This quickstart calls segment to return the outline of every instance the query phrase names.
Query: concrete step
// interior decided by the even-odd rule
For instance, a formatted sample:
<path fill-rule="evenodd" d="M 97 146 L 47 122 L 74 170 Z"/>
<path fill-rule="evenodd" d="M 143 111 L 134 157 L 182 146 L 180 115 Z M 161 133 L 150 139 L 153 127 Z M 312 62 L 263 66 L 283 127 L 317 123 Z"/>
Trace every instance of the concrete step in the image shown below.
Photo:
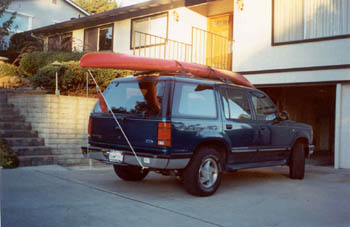
<path fill-rule="evenodd" d="M 45 144 L 44 139 L 42 138 L 3 138 L 7 143 L 7 145 L 13 148 L 16 147 L 33 146 L 44 146 Z"/>
<path fill-rule="evenodd" d="M 4 103 L 0 103 L 0 111 L 3 109 L 10 108 L 14 108 L 14 105 L 12 104 Z"/>
<path fill-rule="evenodd" d="M 31 166 L 48 165 L 53 165 L 57 164 L 57 160 L 55 156 L 53 155 L 37 155 L 33 156 L 20 156 L 18 157 L 20 162 L 19 166 L 22 167 L 27 166 Z"/>
<path fill-rule="evenodd" d="M 1 94 L 0 92 L 0 103 L 7 103 L 7 95 L 5 94 Z"/>
<path fill-rule="evenodd" d="M 37 137 L 39 132 L 30 130 L 6 129 L 0 129 L 0 137 L 13 138 L 30 138 Z"/>
<path fill-rule="evenodd" d="M 25 122 L 25 117 L 20 115 L 1 115 L 0 113 L 0 122 Z"/>
<path fill-rule="evenodd" d="M 19 116 L 20 116 L 20 111 L 18 109 L 14 108 L 4 108 L 6 109 L 1 109 L 0 112 L 0 116 L 12 115 Z"/>
<path fill-rule="evenodd" d="M 32 123 L 24 122 L 0 122 L 0 129 L 15 129 L 30 130 L 32 129 L 31 124 Z"/>
<path fill-rule="evenodd" d="M 16 152 L 18 156 L 26 156 L 43 155 L 52 155 L 51 150 L 51 148 L 46 146 L 34 146 L 30 147 L 25 146 L 27 147 L 12 147 L 12 149 Z"/>

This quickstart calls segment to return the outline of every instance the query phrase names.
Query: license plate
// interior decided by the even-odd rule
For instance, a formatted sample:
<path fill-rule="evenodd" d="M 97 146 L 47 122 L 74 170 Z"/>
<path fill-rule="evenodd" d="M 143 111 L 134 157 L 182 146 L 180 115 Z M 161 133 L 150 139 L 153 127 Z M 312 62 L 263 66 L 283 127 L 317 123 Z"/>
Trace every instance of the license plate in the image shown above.
<path fill-rule="evenodd" d="M 109 153 L 109 161 L 112 162 L 123 162 L 123 157 L 124 157 L 122 152 L 120 151 L 111 150 Z"/>

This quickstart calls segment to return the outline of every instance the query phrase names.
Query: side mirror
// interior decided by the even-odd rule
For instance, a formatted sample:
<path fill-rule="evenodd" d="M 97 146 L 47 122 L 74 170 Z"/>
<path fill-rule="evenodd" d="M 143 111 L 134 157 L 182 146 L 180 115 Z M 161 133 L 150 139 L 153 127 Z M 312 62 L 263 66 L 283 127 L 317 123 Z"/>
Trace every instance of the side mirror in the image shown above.
<path fill-rule="evenodd" d="M 289 113 L 287 111 L 284 111 L 280 112 L 279 116 L 281 120 L 288 120 L 289 118 Z"/>

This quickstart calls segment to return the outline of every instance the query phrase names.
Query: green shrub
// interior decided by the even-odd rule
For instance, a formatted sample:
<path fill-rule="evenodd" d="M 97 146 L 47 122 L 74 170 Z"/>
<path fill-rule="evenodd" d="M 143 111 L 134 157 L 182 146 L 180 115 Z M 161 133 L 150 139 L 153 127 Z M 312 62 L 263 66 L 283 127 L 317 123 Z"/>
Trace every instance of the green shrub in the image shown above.
<path fill-rule="evenodd" d="M 70 91 L 76 91 L 81 90 L 86 88 L 86 75 L 87 71 L 85 68 L 81 68 L 78 61 L 71 61 L 67 62 L 62 62 L 62 66 L 56 69 L 50 64 L 40 68 L 37 74 L 29 78 L 31 83 L 34 87 L 40 87 L 48 90 L 55 91 L 55 75 L 57 69 L 58 75 L 58 79 L 59 89 L 61 92 Z M 98 85 L 103 89 L 115 78 L 124 76 L 131 73 L 128 71 L 122 70 L 104 69 L 91 69 Z M 96 86 L 89 75 L 89 87 L 93 88 Z"/>
<path fill-rule="evenodd" d="M 0 165 L 4 167 L 2 168 L 15 168 L 19 166 L 19 160 L 16 153 L 9 147 L 7 145 L 5 141 L 6 140 L 0 139 Z"/>
<path fill-rule="evenodd" d="M 84 54 L 83 52 L 33 52 L 27 54 L 21 59 L 20 64 L 20 69 L 30 76 L 32 76 L 38 73 L 39 69 L 55 61 L 63 62 L 72 61 L 79 61 L 80 59 Z"/>
<path fill-rule="evenodd" d="M 3 62 L 0 62 L 0 78 L 3 77 L 7 76 L 11 77 L 18 76 L 20 75 L 18 67 L 17 67 L 14 65 Z"/>

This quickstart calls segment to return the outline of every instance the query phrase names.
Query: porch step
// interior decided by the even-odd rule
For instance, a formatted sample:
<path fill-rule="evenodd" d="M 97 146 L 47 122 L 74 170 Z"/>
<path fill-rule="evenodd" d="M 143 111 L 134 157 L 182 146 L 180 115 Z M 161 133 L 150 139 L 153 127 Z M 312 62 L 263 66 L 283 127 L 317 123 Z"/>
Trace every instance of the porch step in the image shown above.
<path fill-rule="evenodd" d="M 0 116 L 13 115 L 18 115 L 16 116 L 20 115 L 20 111 L 16 108 L 2 108 L 4 109 L 0 109 Z"/>
<path fill-rule="evenodd" d="M 0 129 L 0 137 L 7 138 L 27 138 L 38 137 L 38 133 L 37 131 L 27 130 L 18 130 Z"/>
<path fill-rule="evenodd" d="M 24 129 L 31 130 L 32 128 L 30 123 L 26 122 L 0 122 L 0 129 Z"/>
<path fill-rule="evenodd" d="M 35 155 L 31 156 L 20 156 L 18 157 L 20 162 L 20 167 L 29 166 L 48 165 L 52 165 L 57 164 L 57 160 L 55 156 L 53 155 Z"/>
<path fill-rule="evenodd" d="M 6 115 L 0 114 L 0 122 L 24 122 L 25 120 L 24 116 L 18 115 L 8 115 L 8 114 Z"/>
<path fill-rule="evenodd" d="M 6 102 L 0 102 L 0 111 L 3 109 L 10 108 L 14 108 L 14 105 L 13 104 L 9 104 Z"/>
<path fill-rule="evenodd" d="M 33 147 L 29 146 L 25 146 L 23 147 L 13 147 L 12 149 L 16 152 L 18 156 L 26 156 L 43 155 L 52 155 L 50 147 L 42 146 L 37 146 Z"/>
<path fill-rule="evenodd" d="M 45 145 L 44 140 L 43 138 L 37 138 L 31 137 L 33 138 L 3 138 L 7 143 L 7 145 L 13 148 L 15 147 L 32 146 L 43 146 Z"/>

